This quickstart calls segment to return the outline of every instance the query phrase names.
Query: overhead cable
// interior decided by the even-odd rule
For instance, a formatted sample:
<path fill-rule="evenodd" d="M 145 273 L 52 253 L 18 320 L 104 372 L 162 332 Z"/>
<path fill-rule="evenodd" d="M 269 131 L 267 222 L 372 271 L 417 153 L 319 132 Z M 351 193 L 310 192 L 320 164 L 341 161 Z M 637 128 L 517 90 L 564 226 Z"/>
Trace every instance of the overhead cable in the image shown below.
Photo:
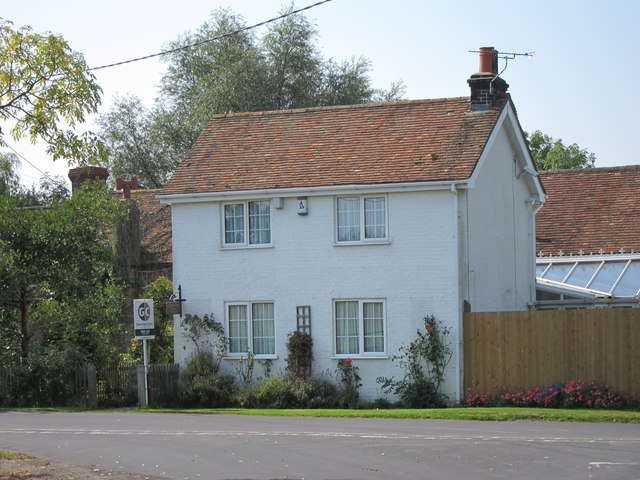
<path fill-rule="evenodd" d="M 33 168 L 43 175 L 47 175 L 46 174 L 26 158 L 7 143 L 5 142 L 4 146 L 8 148 L 22 159 L 25 161 Z"/>
<path fill-rule="evenodd" d="M 181 51 L 208 43 L 241 33 L 276 21 L 332 1 L 333 0 L 323 0 L 316 3 L 284 14 L 256 24 L 214 37 L 191 44 L 160 52 L 128 60 L 92 68 L 88 69 L 92 71 L 109 68 L 122 65 L 140 61 Z"/>

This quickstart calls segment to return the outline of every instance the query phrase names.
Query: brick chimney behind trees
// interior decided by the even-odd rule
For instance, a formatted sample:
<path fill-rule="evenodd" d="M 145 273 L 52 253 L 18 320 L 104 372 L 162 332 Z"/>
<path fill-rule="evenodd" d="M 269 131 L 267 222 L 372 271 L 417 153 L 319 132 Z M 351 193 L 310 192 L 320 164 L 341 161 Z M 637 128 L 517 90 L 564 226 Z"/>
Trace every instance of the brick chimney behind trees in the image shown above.
<path fill-rule="evenodd" d="M 496 99 L 503 97 L 507 93 L 508 85 L 502 78 L 498 77 L 498 51 L 491 47 L 480 47 L 479 54 L 480 63 L 479 72 L 472 75 L 467 81 L 471 90 L 471 111 L 477 111 L 488 110 L 494 106 Z"/>
<path fill-rule="evenodd" d="M 105 186 L 109 174 L 107 169 L 102 167 L 88 166 L 86 167 L 80 167 L 74 168 L 69 171 L 68 176 L 71 181 L 72 187 L 72 192 L 78 191 L 78 190 L 86 181 L 99 182 Z"/>

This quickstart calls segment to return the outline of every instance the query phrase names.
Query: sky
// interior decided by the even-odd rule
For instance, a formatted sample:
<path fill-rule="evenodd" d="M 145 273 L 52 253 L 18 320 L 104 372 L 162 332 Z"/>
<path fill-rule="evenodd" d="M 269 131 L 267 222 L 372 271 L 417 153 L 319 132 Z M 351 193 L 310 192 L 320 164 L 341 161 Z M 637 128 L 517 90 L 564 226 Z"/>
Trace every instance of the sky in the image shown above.
<path fill-rule="evenodd" d="M 568 144 L 575 143 L 595 154 L 597 167 L 619 166 L 640 163 L 635 142 L 637 113 L 640 109 L 640 92 L 637 86 L 640 79 L 640 2 L 633 0 L 563 0 L 528 2 L 509 0 L 333 0 L 308 10 L 305 15 L 318 29 L 318 46 L 324 58 L 342 60 L 362 56 L 372 61 L 370 74 L 373 87 L 388 89 L 393 81 L 404 81 L 407 99 L 421 99 L 469 96 L 467 78 L 478 70 L 478 54 L 471 51 L 490 46 L 501 52 L 535 53 L 534 58 L 520 57 L 510 60 L 501 76 L 507 81 L 523 130 L 530 132 L 539 130 Z M 90 68 L 160 52 L 163 46 L 187 31 L 195 31 L 217 8 L 228 8 L 243 16 L 248 26 L 276 17 L 286 0 L 112 0 L 105 2 L 90 0 L 33 0 L 29 2 L 2 2 L 0 17 L 13 22 L 15 27 L 30 25 L 36 33 L 50 32 L 64 36 L 73 50 L 83 53 Z M 150 107 L 166 65 L 158 58 L 94 72 L 103 91 L 101 112 L 108 112 L 115 95 L 136 94 Z M 30 185 L 40 179 L 40 171 L 66 177 L 69 167 L 64 161 L 52 161 L 41 146 L 31 146 L 27 140 L 16 142 L 4 137 L 23 158 L 21 173 L 22 184 Z M 295 6 L 299 8 L 314 4 L 318 0 L 297 0 Z M 267 29 L 260 26 L 256 32 L 260 37 Z M 499 69 L 506 67 L 501 59 Z"/>

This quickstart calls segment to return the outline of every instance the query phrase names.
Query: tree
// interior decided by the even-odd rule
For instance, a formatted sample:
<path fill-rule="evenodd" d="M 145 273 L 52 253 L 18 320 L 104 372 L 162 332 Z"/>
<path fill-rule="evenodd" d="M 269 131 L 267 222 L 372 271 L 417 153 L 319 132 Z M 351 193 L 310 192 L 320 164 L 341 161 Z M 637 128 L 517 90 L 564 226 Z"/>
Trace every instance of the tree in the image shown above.
<path fill-rule="evenodd" d="M 214 11 L 210 18 L 194 33 L 188 32 L 167 46 L 168 54 L 164 57 L 169 66 L 161 82 L 160 95 L 151 109 L 145 111 L 139 100 L 131 97 L 117 101 L 111 111 L 100 118 L 101 137 L 112 153 L 107 162 L 112 176 L 136 176 L 143 187 L 155 187 L 163 184 L 186 153 L 213 114 L 311 107 L 399 99 L 404 93 L 404 85 L 399 81 L 388 91 L 374 89 L 369 78 L 370 62 L 362 57 L 340 62 L 322 57 L 316 45 L 318 32 L 302 14 L 293 14 L 270 24 L 267 33 L 258 39 L 252 30 L 237 32 L 246 27 L 243 18 L 227 9 Z M 280 12 L 284 14 L 293 12 L 293 5 Z"/>
<path fill-rule="evenodd" d="M 101 91 L 81 54 L 73 51 L 62 37 L 51 34 L 36 34 L 28 27 L 14 29 L 11 22 L 0 19 L 0 121 L 14 123 L 9 133 L 17 140 L 26 137 L 33 143 L 39 140 L 47 142 L 47 152 L 55 159 L 66 158 L 71 163 L 98 163 L 105 155 L 104 147 L 95 135 L 89 132 L 77 134 L 72 129 L 84 122 L 89 114 L 96 113 L 99 105 Z M 0 134 L 0 147 L 5 144 Z"/>
<path fill-rule="evenodd" d="M 159 132 L 165 130 L 162 126 L 154 128 L 154 116 L 142 104 L 139 98 L 132 96 L 116 98 L 113 109 L 100 117 L 97 122 L 101 129 L 101 137 L 103 142 L 109 146 L 109 163 L 112 178 L 120 177 L 125 178 L 137 177 L 141 188 L 159 188 L 166 182 L 168 173 L 175 167 L 177 155 L 172 152 L 172 145 L 166 145 L 165 139 L 169 135 L 160 135 Z"/>
<path fill-rule="evenodd" d="M 10 153 L 6 153 L 0 152 L 0 195 L 8 195 L 18 191 L 20 187 L 19 178 L 17 172 L 20 165 L 20 162 L 16 154 Z"/>
<path fill-rule="evenodd" d="M 99 363 L 105 361 L 113 352 L 113 338 L 120 329 L 119 317 L 122 307 L 122 288 L 113 277 L 115 258 L 107 233 L 113 230 L 119 211 L 118 201 L 109 198 L 104 189 L 89 188 L 75 193 L 73 197 L 48 208 L 23 208 L 15 196 L 0 195 L 0 264 L 0 344 L 4 347 L 0 354 L 8 363 L 27 362 L 33 351 L 34 343 L 38 353 L 48 350 L 72 352 L 73 361 Z"/>
<path fill-rule="evenodd" d="M 575 143 L 568 146 L 565 146 L 561 139 L 555 139 L 536 129 L 531 135 L 526 134 L 527 139 L 530 151 L 538 169 L 543 170 L 559 169 L 588 168 L 594 167 L 596 158 L 595 154 L 581 148 Z"/>

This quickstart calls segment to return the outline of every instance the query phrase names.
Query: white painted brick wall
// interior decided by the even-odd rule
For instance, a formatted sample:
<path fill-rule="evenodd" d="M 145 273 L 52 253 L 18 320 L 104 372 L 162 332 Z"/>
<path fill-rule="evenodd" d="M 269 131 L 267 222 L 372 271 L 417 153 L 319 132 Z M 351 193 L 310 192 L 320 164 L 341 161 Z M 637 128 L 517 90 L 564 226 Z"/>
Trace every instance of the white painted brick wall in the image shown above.
<path fill-rule="evenodd" d="M 535 278 L 534 270 L 535 256 L 533 240 L 534 231 L 533 208 L 524 201 L 532 196 L 525 184 L 525 178 L 517 179 L 511 147 L 506 135 L 503 131 L 496 140 L 490 153 L 490 160 L 485 163 L 474 189 L 468 191 L 467 200 L 462 208 L 467 208 L 468 225 L 469 297 L 472 311 L 515 311 L 527 309 L 527 303 L 531 301 L 531 283 Z"/>
<path fill-rule="evenodd" d="M 413 340 L 424 316 L 432 313 L 455 331 L 458 323 L 458 301 L 454 297 L 457 278 L 451 259 L 454 235 L 453 194 L 448 191 L 392 194 L 388 198 L 390 243 L 385 245 L 357 246 L 334 246 L 334 197 L 309 197 L 309 216 L 297 216 L 295 199 L 285 199 L 284 209 L 272 209 L 272 248 L 227 250 L 221 248 L 221 211 L 219 203 L 177 204 L 173 206 L 174 276 L 176 285 L 180 284 L 185 298 L 184 311 L 197 314 L 213 313 L 220 322 L 225 320 L 224 301 L 275 301 L 277 357 L 272 372 L 284 371 L 286 353 L 285 346 L 287 335 L 296 328 L 296 305 L 311 305 L 315 372 L 335 372 L 337 360 L 333 358 L 333 300 L 343 298 L 381 298 L 386 300 L 387 330 L 387 359 L 354 359 L 362 377 L 361 397 L 371 399 L 381 394 L 375 379 L 379 376 L 402 376 L 390 359 L 400 346 Z M 183 364 L 190 354 L 189 344 L 181 335 L 176 320 L 176 361 Z M 449 393 L 455 391 L 455 379 L 444 385 Z M 224 363 L 232 370 L 237 364 L 230 360 Z M 262 375 L 261 369 L 256 367 L 256 375 Z M 453 362 L 449 370 L 456 372 Z"/>

